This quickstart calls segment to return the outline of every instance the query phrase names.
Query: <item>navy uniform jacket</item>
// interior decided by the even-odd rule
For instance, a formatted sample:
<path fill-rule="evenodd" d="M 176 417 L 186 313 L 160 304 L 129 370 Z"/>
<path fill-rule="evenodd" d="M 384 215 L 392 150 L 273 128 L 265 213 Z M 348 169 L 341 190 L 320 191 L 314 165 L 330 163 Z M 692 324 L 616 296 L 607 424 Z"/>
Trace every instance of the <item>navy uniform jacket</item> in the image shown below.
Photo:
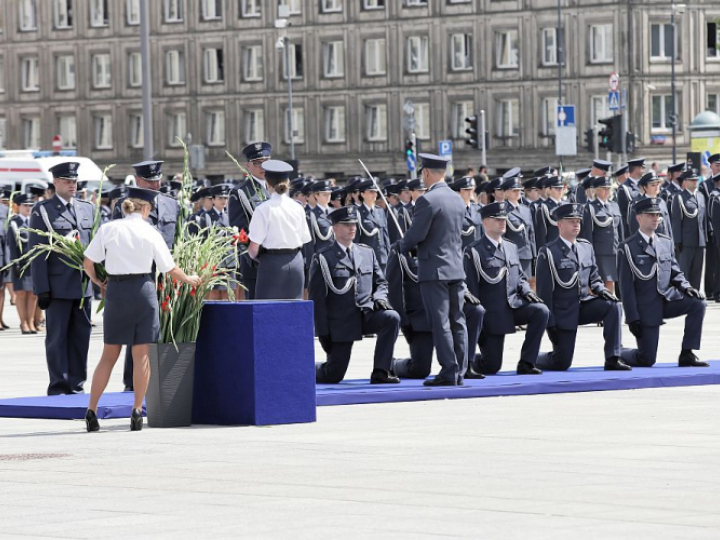
<path fill-rule="evenodd" d="M 359 221 L 356 232 L 355 243 L 360 243 L 371 247 L 375 252 L 380 267 L 384 269 L 387 263 L 390 248 L 390 244 L 388 226 L 388 218 L 384 210 L 376 205 L 371 209 L 363 203 L 358 208 L 358 215 Z"/>
<path fill-rule="evenodd" d="M 705 211 L 705 203 L 702 195 L 694 195 L 685 189 L 673 198 L 671 221 L 672 219 L 672 235 L 674 243 L 680 243 L 687 247 L 705 247 L 707 242 L 707 225 Z"/>
<path fill-rule="evenodd" d="M 362 314 L 364 310 L 372 310 L 376 299 L 387 300 L 388 285 L 372 248 L 358 244 L 353 244 L 354 264 L 342 246 L 335 242 L 314 256 L 310 270 L 308 291 L 309 299 L 314 302 L 315 333 L 318 337 L 327 336 L 334 342 L 345 342 L 362 340 Z M 348 280 L 355 279 L 355 283 L 344 295 L 337 294 L 325 282 L 321 260 L 326 260 L 330 278 L 334 287 L 339 291 L 348 284 Z"/>
<path fill-rule="evenodd" d="M 634 179 L 629 178 L 618 188 L 617 197 L 617 202 L 621 212 L 623 228 L 623 238 L 626 238 L 630 236 L 629 227 L 629 212 L 633 201 L 637 199 L 640 195 L 639 189 L 637 188 Z"/>
<path fill-rule="evenodd" d="M 398 215 L 398 221 L 404 234 L 408 229 L 412 225 L 415 206 L 411 201 L 406 204 L 401 204 L 397 207 L 396 212 L 397 217 Z"/>
<path fill-rule="evenodd" d="M 517 247 L 518 257 L 524 260 L 533 260 L 537 255 L 537 248 L 535 242 L 535 230 L 533 220 L 532 212 L 529 206 L 521 204 L 516 207 L 509 203 L 510 210 L 508 214 L 508 220 L 506 232 L 504 236 L 507 240 L 511 242 Z"/>
<path fill-rule="evenodd" d="M 618 246 L 622 238 L 622 229 L 621 225 L 622 217 L 617 203 L 609 201 L 604 205 L 597 199 L 586 204 L 584 211 L 581 233 L 582 237 L 592 244 L 595 254 L 605 256 L 616 256 Z"/>
<path fill-rule="evenodd" d="M 670 237 L 672 240 L 672 230 L 669 210 L 666 201 L 660 198 L 657 202 L 661 209 L 661 220 L 656 231 L 657 234 L 661 234 Z M 635 203 L 639 200 L 647 197 L 647 195 L 643 194 L 632 203 L 628 219 L 628 226 L 630 235 L 635 234 L 639 229 L 639 225 L 636 218 Z"/>
<path fill-rule="evenodd" d="M 389 238 L 391 245 L 400 239 L 401 235 L 395 222 L 390 214 L 391 211 L 397 219 L 397 222 L 400 226 L 400 230 L 404 234 L 406 227 L 403 226 L 403 221 L 400 220 L 400 214 L 403 208 L 404 208 L 402 204 L 395 206 L 391 206 L 385 210 L 389 231 Z"/>
<path fill-rule="evenodd" d="M 715 246 L 720 246 L 720 191 L 717 189 L 711 192 L 708 208 L 708 229 L 713 233 L 710 238 Z"/>
<path fill-rule="evenodd" d="M 550 318 L 547 326 L 565 330 L 576 330 L 578 325 L 580 303 L 597 298 L 589 294 L 589 289 L 596 294 L 606 289 L 599 274 L 592 245 L 586 239 L 578 238 L 576 243 L 578 254 L 577 259 L 572 251 L 560 237 L 540 249 L 538 256 L 536 278 L 537 293 L 550 310 Z M 551 268 L 551 260 L 559 278 L 567 287 L 563 286 L 555 280 Z"/>
<path fill-rule="evenodd" d="M 6 239 L 8 256 L 8 264 L 12 261 L 18 259 L 28 252 L 29 234 L 27 230 L 30 224 L 23 224 L 23 218 L 19 215 L 15 215 L 9 221 Z M 22 276 L 31 276 L 31 269 L 29 266 Z M 24 266 L 27 261 L 24 261 L 19 265 Z"/>
<path fill-rule="evenodd" d="M 431 326 L 424 307 L 417 275 L 418 271 L 417 258 L 407 254 L 398 253 L 397 249 L 392 249 L 388 261 L 386 273 L 388 284 L 388 300 L 392 307 L 400 316 L 400 327 L 411 326 L 414 332 L 431 332 Z"/>
<path fill-rule="evenodd" d="M 204 229 L 206 227 L 206 223 L 204 215 L 206 210 L 200 209 L 198 212 L 190 214 L 187 221 L 188 227 L 188 234 L 195 235 L 199 234 L 200 230 Z"/>
<path fill-rule="evenodd" d="M 213 225 L 220 227 L 229 227 L 228 215 L 227 211 L 221 213 L 214 207 L 204 213 L 203 218 L 203 227 L 209 227 Z"/>
<path fill-rule="evenodd" d="M 678 185 L 673 182 L 668 182 L 670 183 L 665 184 L 659 195 L 666 203 L 670 210 L 672 203 L 672 198 L 683 190 Z"/>
<path fill-rule="evenodd" d="M 558 203 L 550 197 L 537 205 L 535 213 L 535 225 L 536 245 L 538 250 L 543 246 L 557 238 L 559 234 L 557 224 L 552 222 L 552 211 L 563 202 Z"/>
<path fill-rule="evenodd" d="M 237 227 L 239 231 L 244 229 L 247 233 L 249 230 L 249 226 L 255 207 L 269 198 L 269 193 L 265 187 L 252 177 L 240 184 L 232 190 L 229 195 L 227 210 L 229 218 L 229 223 L 231 227 Z"/>
<path fill-rule="evenodd" d="M 469 292 L 479 299 L 486 311 L 483 321 L 483 329 L 492 334 L 508 334 L 516 332 L 512 310 L 522 307 L 528 303 L 523 296 L 533 292 L 522 270 L 517 248 L 512 242 L 505 240 L 501 243 L 502 249 L 496 247 L 487 237 L 483 237 L 466 248 L 464 255 L 466 282 Z M 505 277 L 495 284 L 488 282 L 498 278 L 500 272 L 505 272 Z M 479 269 L 486 275 L 480 274 Z"/>
<path fill-rule="evenodd" d="M 462 239 L 462 244 L 464 248 L 476 241 L 483 236 L 484 232 L 479 206 L 471 204 L 465 207 L 465 213 L 463 222 Z"/>
<path fill-rule="evenodd" d="M 621 244 L 618 260 L 620 291 L 627 322 L 640 321 L 643 326 L 658 326 L 663 324 L 663 303 L 682 300 L 685 292 L 691 286 L 680 269 L 674 255 L 673 243 L 669 237 L 656 234 L 652 248 L 643 238 L 639 231 Z M 632 267 L 628 258 L 632 259 Z"/>
<path fill-rule="evenodd" d="M 53 253 L 49 257 L 39 256 L 32 261 L 31 266 L 34 294 L 38 295 L 49 293 L 51 298 L 64 299 L 78 299 L 91 295 L 91 288 L 89 278 L 86 289 L 82 290 L 83 271 L 73 269 L 66 265 L 59 256 Z M 47 214 L 47 219 L 52 229 L 57 233 L 65 236 L 75 229 L 79 234 L 81 243 L 86 247 L 89 243 L 94 217 L 94 205 L 88 202 L 77 199 L 74 200 L 75 217 L 67 209 L 64 202 L 56 195 L 51 198 L 37 203 L 33 208 L 30 220 L 30 228 L 42 231 L 49 231 L 42 214 Z M 48 238 L 42 237 L 35 233 L 31 233 L 29 243 L 30 249 L 41 243 L 48 243 Z"/>
<path fill-rule="evenodd" d="M 462 231 L 465 208 L 462 198 L 445 183 L 441 181 L 432 186 L 416 203 L 412 224 L 401 242 L 401 252 L 406 253 L 417 246 L 419 270 L 419 282 L 428 281 L 450 281 L 463 280 L 465 276 L 462 259 Z"/>
<path fill-rule="evenodd" d="M 112 218 L 112 212 L 109 206 L 105 205 L 102 205 L 100 210 L 101 216 L 101 223 L 105 223 L 111 220 Z"/>
<path fill-rule="evenodd" d="M 0 269 L 6 265 L 10 262 L 6 253 L 7 240 L 6 237 L 6 224 L 9 208 L 3 204 L 0 204 Z"/>
<path fill-rule="evenodd" d="M 332 226 L 332 222 L 329 217 L 329 211 L 333 210 L 330 207 L 327 214 L 319 205 L 317 205 L 307 212 L 307 220 L 312 239 L 310 243 L 312 248 L 310 254 L 321 251 L 335 242 Z"/>
<path fill-rule="evenodd" d="M 159 193 L 152 211 L 149 216 L 147 221 L 153 225 L 161 234 L 168 247 L 172 248 L 174 241 L 176 229 L 180 208 L 178 202 L 174 199 L 164 194 Z M 123 218 L 122 209 L 124 198 L 117 201 L 113 214 L 113 219 L 119 219 Z"/>

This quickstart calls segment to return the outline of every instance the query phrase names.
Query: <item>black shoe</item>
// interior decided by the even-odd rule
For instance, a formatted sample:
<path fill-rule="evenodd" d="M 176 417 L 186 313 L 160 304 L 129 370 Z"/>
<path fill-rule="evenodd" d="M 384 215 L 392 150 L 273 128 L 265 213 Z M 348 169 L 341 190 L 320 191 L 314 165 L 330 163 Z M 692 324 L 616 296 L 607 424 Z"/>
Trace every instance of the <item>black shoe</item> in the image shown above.
<path fill-rule="evenodd" d="M 21 330 L 21 334 L 24 335 L 29 335 L 33 333 L 29 330 Z"/>
<path fill-rule="evenodd" d="M 436 378 L 425 380 L 423 385 L 428 387 L 447 386 L 458 386 L 457 381 L 452 381 L 440 378 L 441 377 L 434 377 Z"/>
<path fill-rule="evenodd" d="M 464 377 L 458 377 L 457 380 L 457 386 L 464 386 Z"/>
<path fill-rule="evenodd" d="M 1 323 L 2 328 L 3 330 L 10 329 L 10 326 L 9 326 L 3 322 L 4 323 Z"/>
<path fill-rule="evenodd" d="M 141 431 L 143 427 L 143 418 L 141 413 L 138 409 L 133 409 L 131 417 L 131 428 L 130 426 L 131 431 Z"/>
<path fill-rule="evenodd" d="M 135 389 L 131 386 L 125 386 L 124 391 L 125 392 L 133 392 L 134 390 Z"/>
<path fill-rule="evenodd" d="M 618 357 L 612 357 L 607 359 L 606 360 L 604 366 L 604 371 L 628 371 L 632 370 L 632 367 L 626 364 Z"/>
<path fill-rule="evenodd" d="M 468 379 L 477 379 L 477 380 L 486 378 L 485 377 L 485 375 L 475 369 L 471 363 L 468 367 L 464 377 Z"/>
<path fill-rule="evenodd" d="M 399 378 L 384 370 L 378 369 L 374 369 L 371 375 L 370 380 L 370 384 L 396 384 L 401 382 Z"/>
<path fill-rule="evenodd" d="M 96 414 L 93 410 L 88 409 L 85 416 L 86 428 L 88 432 L 95 432 L 100 430 L 99 422 Z"/>
<path fill-rule="evenodd" d="M 698 358 L 690 349 L 686 351 L 682 351 L 679 357 L 678 363 L 679 367 L 710 367 L 709 363 L 701 361 Z"/>
<path fill-rule="evenodd" d="M 523 361 L 522 360 L 518 362 L 516 374 L 521 375 L 538 375 L 542 374 L 542 371 L 534 365 L 529 362 Z"/>

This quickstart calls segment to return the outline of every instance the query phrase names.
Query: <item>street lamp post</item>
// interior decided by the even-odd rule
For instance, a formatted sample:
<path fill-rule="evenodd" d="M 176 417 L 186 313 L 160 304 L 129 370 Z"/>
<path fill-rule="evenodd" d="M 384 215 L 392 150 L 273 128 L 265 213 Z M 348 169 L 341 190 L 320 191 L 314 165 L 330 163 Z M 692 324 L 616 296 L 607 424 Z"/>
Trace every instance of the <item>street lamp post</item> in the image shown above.
<path fill-rule="evenodd" d="M 676 37 L 675 14 L 684 12 L 685 5 L 672 3 L 671 6 L 671 42 L 672 46 L 671 59 L 671 114 L 672 136 L 672 163 L 677 162 L 677 145 L 676 143 L 677 129 L 676 82 L 675 67 L 677 43 L 676 42 Z"/>
<path fill-rule="evenodd" d="M 141 60 L 142 77 L 143 115 L 143 133 L 144 159 L 149 160 L 154 157 L 154 146 L 153 133 L 151 89 L 151 65 L 149 35 L 150 22 L 149 17 L 149 0 L 141 0 L 140 7 Z"/>
<path fill-rule="evenodd" d="M 276 48 L 279 52 L 284 50 L 285 68 L 285 73 L 288 84 L 288 124 L 291 154 L 291 159 L 294 161 L 296 157 L 295 154 L 294 131 L 293 107 L 292 80 L 290 65 L 290 39 L 284 31 L 276 44 Z M 290 24 L 287 18 L 280 18 L 275 20 L 275 27 L 279 29 L 284 30 Z M 285 15 L 285 11 L 279 15 Z"/>

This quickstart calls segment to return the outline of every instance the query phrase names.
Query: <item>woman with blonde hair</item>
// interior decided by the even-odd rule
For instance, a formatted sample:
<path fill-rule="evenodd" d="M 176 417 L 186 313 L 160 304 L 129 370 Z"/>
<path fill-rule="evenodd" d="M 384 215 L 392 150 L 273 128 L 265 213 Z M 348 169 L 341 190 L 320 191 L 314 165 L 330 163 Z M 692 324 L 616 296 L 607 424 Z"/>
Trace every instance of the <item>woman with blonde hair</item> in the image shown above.
<path fill-rule="evenodd" d="M 131 420 L 131 430 L 138 431 L 143 428 L 142 405 L 149 382 L 150 372 L 148 355 L 150 344 L 157 342 L 160 329 L 156 285 L 152 274 L 153 262 L 160 273 L 169 273 L 174 278 L 192 287 L 200 286 L 200 277 L 188 276 L 176 265 L 166 244 L 159 232 L 146 221 L 153 208 L 157 195 L 157 191 L 130 187 L 127 199 L 121 204 L 125 218 L 108 222 L 101 227 L 85 251 L 84 270 L 93 282 L 105 290 L 104 333 L 104 349 L 99 363 L 93 375 L 90 403 L 85 418 L 87 431 L 99 431 L 99 424 L 96 413 L 99 400 L 106 387 L 123 345 L 131 346 L 134 366 L 133 384 L 134 390 L 134 402 Z M 97 276 L 93 264 L 104 262 L 108 280 L 101 282 Z"/>

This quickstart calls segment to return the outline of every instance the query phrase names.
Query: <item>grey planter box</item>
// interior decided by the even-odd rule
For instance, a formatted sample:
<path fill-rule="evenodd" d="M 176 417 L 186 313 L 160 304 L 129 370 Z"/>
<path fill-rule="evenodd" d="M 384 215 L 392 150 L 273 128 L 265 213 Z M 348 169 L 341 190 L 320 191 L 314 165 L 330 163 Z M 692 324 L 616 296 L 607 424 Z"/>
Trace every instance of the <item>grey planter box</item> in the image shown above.
<path fill-rule="evenodd" d="M 146 400 L 146 411 L 149 427 L 178 427 L 191 425 L 196 343 L 179 343 L 177 351 L 173 344 L 150 344 L 149 359 L 151 374 Z"/>

